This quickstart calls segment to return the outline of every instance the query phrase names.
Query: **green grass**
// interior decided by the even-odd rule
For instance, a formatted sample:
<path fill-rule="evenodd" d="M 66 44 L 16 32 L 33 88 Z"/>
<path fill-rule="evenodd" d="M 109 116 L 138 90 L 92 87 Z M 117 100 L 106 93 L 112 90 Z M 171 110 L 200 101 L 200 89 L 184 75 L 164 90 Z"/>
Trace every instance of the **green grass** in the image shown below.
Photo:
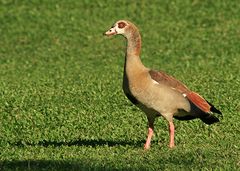
<path fill-rule="evenodd" d="M 28 1 L 0 0 L 0 170 L 156 170 L 240 170 L 240 133 L 239 129 L 240 117 L 240 105 L 239 94 L 240 80 L 239 76 L 240 54 L 240 5 L 237 0 L 227 1 L 219 0 L 213 1 L 187 0 L 170 2 L 162 0 L 158 2 L 140 1 L 94 1 L 56 0 Z M 144 151 L 143 146 L 147 131 L 147 121 L 145 115 L 128 101 L 121 89 L 124 58 L 125 40 L 121 37 L 107 38 L 101 35 L 118 19 L 128 19 L 135 23 L 141 31 L 143 40 L 142 57 L 143 63 L 149 67 L 163 70 L 181 80 L 193 90 L 198 92 L 223 112 L 223 118 L 219 124 L 208 126 L 198 120 L 182 122 L 175 120 L 176 132 L 176 148 L 168 149 L 168 130 L 166 122 L 161 118 L 157 119 L 155 136 L 150 151 Z"/>

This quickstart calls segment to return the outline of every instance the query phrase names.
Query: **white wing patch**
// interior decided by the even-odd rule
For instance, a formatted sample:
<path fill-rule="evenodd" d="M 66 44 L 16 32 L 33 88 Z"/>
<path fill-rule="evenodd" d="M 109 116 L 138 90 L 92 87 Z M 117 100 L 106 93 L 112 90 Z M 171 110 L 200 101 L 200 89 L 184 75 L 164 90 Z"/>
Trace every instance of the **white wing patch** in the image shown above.
<path fill-rule="evenodd" d="M 183 97 L 186 97 L 188 95 L 186 93 L 182 93 Z M 176 89 L 172 87 L 173 90 L 177 90 Z"/>
<path fill-rule="evenodd" d="M 156 84 L 160 84 L 158 82 L 152 79 L 153 83 Z"/>

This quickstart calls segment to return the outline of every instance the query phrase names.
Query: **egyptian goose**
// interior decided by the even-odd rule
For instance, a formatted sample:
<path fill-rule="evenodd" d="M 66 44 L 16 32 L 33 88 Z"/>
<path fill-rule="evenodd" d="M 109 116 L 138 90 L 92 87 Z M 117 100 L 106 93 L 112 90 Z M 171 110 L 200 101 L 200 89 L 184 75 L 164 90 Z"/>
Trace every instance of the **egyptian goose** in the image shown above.
<path fill-rule="evenodd" d="M 119 20 L 104 34 L 107 36 L 117 35 L 119 34 L 124 36 L 127 41 L 127 47 L 124 66 L 123 89 L 124 93 L 131 102 L 142 110 L 146 114 L 148 121 L 148 134 L 146 142 L 144 146 L 145 149 L 149 149 L 154 129 L 154 121 L 156 117 L 163 116 L 168 121 L 169 127 L 170 141 L 169 146 L 170 148 L 174 147 L 174 127 L 173 118 L 180 120 L 189 120 L 199 118 L 205 123 L 209 125 L 220 121 L 213 113 L 221 114 L 221 112 L 197 93 L 190 90 L 182 83 L 173 77 L 168 75 L 162 71 L 156 71 L 145 67 L 142 63 L 140 58 L 141 42 L 141 37 L 138 28 L 131 22 L 124 20 Z"/>

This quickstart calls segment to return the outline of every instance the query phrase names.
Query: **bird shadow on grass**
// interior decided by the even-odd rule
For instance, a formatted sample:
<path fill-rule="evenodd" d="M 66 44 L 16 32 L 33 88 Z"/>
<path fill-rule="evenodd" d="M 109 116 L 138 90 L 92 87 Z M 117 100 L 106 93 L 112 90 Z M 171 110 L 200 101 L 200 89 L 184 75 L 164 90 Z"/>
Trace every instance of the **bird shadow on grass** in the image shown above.
<path fill-rule="evenodd" d="M 11 143 L 11 145 L 20 146 L 26 146 L 24 145 L 33 146 L 42 146 L 46 147 L 51 146 L 55 147 L 64 146 L 89 146 L 93 147 L 102 146 L 107 146 L 111 147 L 118 146 L 126 146 L 139 147 L 143 147 L 143 144 L 146 142 L 143 140 L 122 140 L 115 141 L 111 140 L 96 139 L 90 140 L 92 139 L 80 139 L 78 140 L 65 142 L 49 141 L 44 140 L 36 143 L 32 143 L 21 141 L 13 143 Z"/>
<path fill-rule="evenodd" d="M 59 170 L 57 171 L 66 170 L 107 170 L 111 169 L 112 168 L 107 168 L 103 166 L 97 162 L 91 161 L 93 160 L 85 161 L 79 160 L 75 161 L 61 160 L 63 161 L 57 160 L 15 160 L 11 161 L 0 161 L 0 171 L 3 170 L 25 170 Z M 69 146 L 77 146 L 94 147 L 109 146 L 107 147 L 122 146 L 141 147 L 143 148 L 144 141 L 143 140 L 135 141 L 131 140 L 127 141 L 123 140 L 118 141 L 99 139 L 92 140 L 86 139 L 81 139 L 73 141 L 65 142 L 47 141 L 45 140 L 34 143 L 24 142 L 26 141 L 20 141 L 12 143 L 8 143 L 12 146 L 22 147 L 33 146 L 54 147 Z"/>
<path fill-rule="evenodd" d="M 89 163 L 88 163 L 85 161 L 68 161 L 48 160 L 16 160 L 14 161 L 0 161 L 0 170 L 9 171 L 15 170 L 22 171 L 51 171 L 55 170 L 59 171 L 72 170 L 80 171 L 89 170 L 103 170 L 107 169 L 101 166 L 94 166 Z"/>
<path fill-rule="evenodd" d="M 60 171 L 65 170 L 100 170 L 98 171 L 105 170 L 118 170 L 115 168 L 120 167 L 119 171 L 120 170 L 147 170 L 149 166 L 146 166 L 141 163 L 139 165 L 132 168 L 126 165 L 122 164 L 119 166 L 114 165 L 116 164 L 108 165 L 104 164 L 99 161 L 95 161 L 91 159 L 84 159 L 54 160 L 36 160 L 32 159 L 28 160 L 6 160 L 0 161 L 0 170 L 4 170 L 8 171 L 13 170 L 20 170 L 18 171 L 25 170 L 56 170 Z M 136 148 L 143 148 L 144 140 L 133 140 L 123 141 L 125 140 L 117 141 L 99 139 L 95 140 L 80 139 L 75 141 L 67 142 L 58 142 L 42 141 L 35 143 L 27 143 L 22 141 L 10 144 L 13 146 L 19 146 L 17 147 L 27 146 L 37 146 L 50 147 L 73 146 L 97 147 L 106 146 L 112 147 L 117 146 L 128 146 Z M 156 160 L 155 162 L 159 163 L 158 167 L 157 165 L 158 170 L 164 170 L 170 165 L 182 165 L 186 168 L 190 168 L 196 163 L 195 158 L 188 157 L 194 154 L 187 154 L 182 156 L 163 156 Z M 151 155 L 151 153 L 141 153 L 138 157 L 142 157 Z M 157 141 L 153 141 L 154 145 Z M 132 163 L 136 162 L 133 159 Z M 131 162 L 131 160 L 127 162 Z"/>
<path fill-rule="evenodd" d="M 95 161 L 91 159 L 77 159 L 73 160 L 69 159 L 71 160 L 16 160 L 4 161 L 0 161 L 0 170 L 7 170 L 5 171 L 15 170 L 22 171 L 20 170 L 26 171 L 35 170 L 33 171 L 44 170 L 56 170 L 60 171 L 65 170 L 79 170 L 83 171 L 88 170 L 96 170 L 100 171 L 105 170 L 149 170 L 148 166 L 143 165 L 145 164 L 139 163 L 139 166 L 134 165 L 134 159 L 133 161 L 133 165 L 134 167 L 129 166 L 130 161 L 127 162 L 126 167 L 123 163 L 119 166 L 112 161 L 113 163 L 112 165 L 108 163 L 109 164 L 104 164 L 98 161 Z M 191 156 L 192 154 L 187 154 L 183 156 L 169 157 L 163 157 L 158 160 L 154 161 L 160 164 L 154 166 L 158 168 L 157 170 L 162 170 L 169 169 L 169 166 L 175 168 L 179 166 L 186 169 L 186 170 L 190 170 L 194 168 L 194 165 L 198 165 L 196 159 L 189 159 L 189 155 Z"/>

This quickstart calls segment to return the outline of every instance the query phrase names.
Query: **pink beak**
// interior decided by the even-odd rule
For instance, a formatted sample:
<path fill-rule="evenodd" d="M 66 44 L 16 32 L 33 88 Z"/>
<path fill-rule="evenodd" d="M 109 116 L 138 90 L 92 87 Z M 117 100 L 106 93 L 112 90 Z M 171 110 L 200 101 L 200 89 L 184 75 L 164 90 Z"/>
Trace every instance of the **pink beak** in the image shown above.
<path fill-rule="evenodd" d="M 117 33 L 112 27 L 111 29 L 104 33 L 104 35 L 109 36 L 116 35 Z"/>

